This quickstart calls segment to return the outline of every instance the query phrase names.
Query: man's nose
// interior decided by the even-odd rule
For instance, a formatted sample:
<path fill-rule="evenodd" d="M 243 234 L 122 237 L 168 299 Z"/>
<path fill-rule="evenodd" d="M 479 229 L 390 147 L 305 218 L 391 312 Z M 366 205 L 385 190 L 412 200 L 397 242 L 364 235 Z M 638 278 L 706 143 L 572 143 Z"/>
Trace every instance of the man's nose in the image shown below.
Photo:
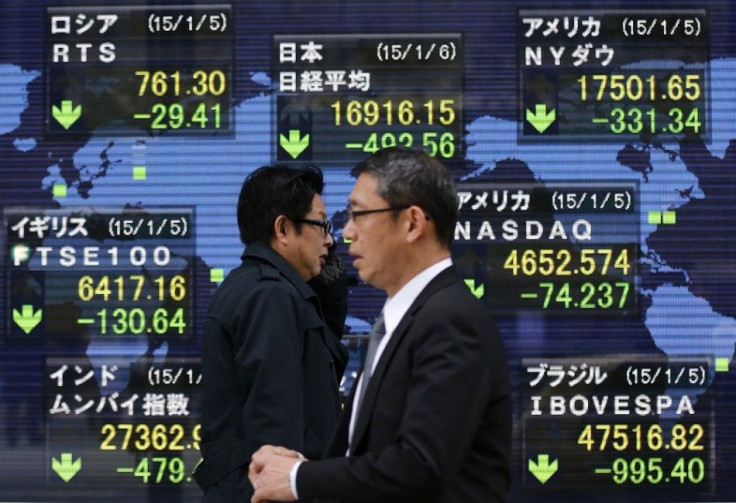
<path fill-rule="evenodd" d="M 353 219 L 349 219 L 343 229 L 343 235 L 344 239 L 351 240 L 355 239 L 355 227 L 353 221 Z"/>
<path fill-rule="evenodd" d="M 334 243 L 334 239 L 331 233 L 327 233 L 326 236 L 326 245 L 328 248 L 332 246 Z"/>

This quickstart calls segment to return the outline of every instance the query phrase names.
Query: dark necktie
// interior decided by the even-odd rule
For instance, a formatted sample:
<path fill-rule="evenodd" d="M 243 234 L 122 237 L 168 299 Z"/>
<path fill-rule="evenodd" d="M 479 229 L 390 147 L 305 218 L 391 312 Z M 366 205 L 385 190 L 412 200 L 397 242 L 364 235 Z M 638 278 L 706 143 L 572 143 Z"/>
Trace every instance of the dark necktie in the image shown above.
<path fill-rule="evenodd" d="M 382 311 L 373 326 L 370 336 L 363 369 L 362 384 L 359 394 L 355 403 L 354 412 L 359 410 L 372 373 L 372 369 L 377 350 L 380 344 L 381 340 L 385 334 L 385 325 Z"/>

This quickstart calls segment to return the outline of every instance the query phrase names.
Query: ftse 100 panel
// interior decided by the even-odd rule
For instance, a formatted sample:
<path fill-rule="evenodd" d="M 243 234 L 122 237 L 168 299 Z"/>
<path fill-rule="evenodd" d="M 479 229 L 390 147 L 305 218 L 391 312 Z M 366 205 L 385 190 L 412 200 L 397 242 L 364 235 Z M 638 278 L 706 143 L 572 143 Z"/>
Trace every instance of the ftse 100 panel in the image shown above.
<path fill-rule="evenodd" d="M 510 501 L 683 502 L 730 501 L 736 493 L 736 374 L 733 361 L 736 342 L 736 227 L 734 223 L 736 179 L 736 5 L 729 1 L 684 2 L 476 1 L 252 1 L 246 2 L 160 1 L 0 2 L 0 232 L 4 274 L 0 275 L 0 451 L 0 501 L 199 501 L 202 495 L 191 474 L 200 457 L 201 338 L 211 296 L 243 254 L 235 214 L 239 190 L 247 174 L 266 164 L 318 165 L 326 176 L 325 203 L 351 287 L 343 339 L 351 358 L 339 390 L 346 398 L 358 375 L 371 326 L 386 295 L 359 279 L 344 236 L 353 165 L 384 147 L 402 146 L 424 150 L 451 169 L 457 189 L 458 217 L 454 230 L 453 261 L 467 287 L 496 316 L 508 354 L 513 405 Z"/>

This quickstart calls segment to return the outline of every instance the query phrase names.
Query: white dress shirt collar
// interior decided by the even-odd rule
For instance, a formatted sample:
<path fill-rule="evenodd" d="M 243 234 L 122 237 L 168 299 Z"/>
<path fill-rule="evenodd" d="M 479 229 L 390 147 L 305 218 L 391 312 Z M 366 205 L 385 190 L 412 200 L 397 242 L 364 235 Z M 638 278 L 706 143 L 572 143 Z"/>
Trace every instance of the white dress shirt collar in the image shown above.
<path fill-rule="evenodd" d="M 383 308 L 383 314 L 386 331 L 378 347 L 370 372 L 372 374 L 376 367 L 384 350 L 401 320 L 416 299 L 429 282 L 444 270 L 452 265 L 451 257 L 435 263 L 418 274 L 400 289 L 394 296 L 387 299 Z M 352 409 L 350 418 L 348 439 L 351 444 L 354 431 L 358 410 Z M 358 396 L 364 383 L 365 370 L 360 376 L 358 381 L 355 395 Z M 352 405 L 357 408 L 357 403 Z"/>
<path fill-rule="evenodd" d="M 441 272 L 452 265 L 452 258 L 446 258 L 428 267 L 415 276 L 398 291 L 394 296 L 387 299 L 383 308 L 383 313 L 386 332 L 374 361 L 373 369 L 380 358 L 383 349 L 401 320 L 419 295 L 429 283 L 433 279 Z"/>

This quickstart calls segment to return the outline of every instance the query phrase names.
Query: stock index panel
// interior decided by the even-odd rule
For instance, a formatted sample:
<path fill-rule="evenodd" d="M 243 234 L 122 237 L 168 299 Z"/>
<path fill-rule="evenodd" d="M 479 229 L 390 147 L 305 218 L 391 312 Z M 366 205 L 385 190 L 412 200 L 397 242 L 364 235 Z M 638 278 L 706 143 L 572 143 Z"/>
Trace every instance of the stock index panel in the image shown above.
<path fill-rule="evenodd" d="M 385 297 L 358 279 L 342 237 L 353 165 L 381 148 L 396 145 L 423 149 L 453 170 L 459 200 L 452 259 L 470 290 L 496 315 L 508 351 L 514 403 L 510 501 L 730 501 L 736 493 L 736 374 L 733 361 L 736 341 L 736 228 L 733 223 L 736 156 L 736 3 L 727 0 L 650 2 L 615 1 L 404 1 L 95 2 L 0 1 L 0 151 L 5 182 L 0 185 L 2 252 L 0 371 L 0 501 L 199 501 L 201 493 L 190 475 L 200 455 L 200 339 L 206 308 L 214 291 L 242 254 L 234 210 L 243 178 L 258 167 L 275 162 L 320 165 L 327 181 L 325 201 L 352 282 L 344 340 L 352 357 L 340 389 L 347 395 L 360 367 L 366 334 Z"/>

